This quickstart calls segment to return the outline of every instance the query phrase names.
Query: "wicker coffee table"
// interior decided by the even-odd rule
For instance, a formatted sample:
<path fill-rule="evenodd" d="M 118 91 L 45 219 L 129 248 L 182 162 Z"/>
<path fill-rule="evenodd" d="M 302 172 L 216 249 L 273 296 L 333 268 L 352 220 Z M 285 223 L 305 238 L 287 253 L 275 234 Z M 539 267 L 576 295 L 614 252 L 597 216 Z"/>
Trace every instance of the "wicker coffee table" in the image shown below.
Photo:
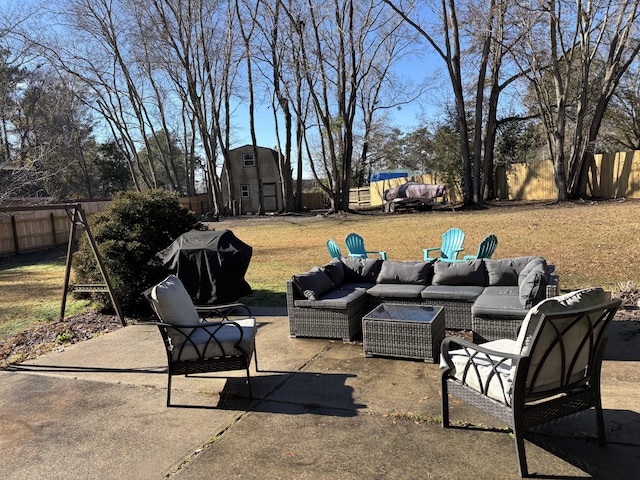
<path fill-rule="evenodd" d="M 383 303 L 362 318 L 362 322 L 364 355 L 368 357 L 375 355 L 417 359 L 436 362 L 440 351 L 440 345 L 445 336 L 445 313 L 443 307 L 405 304 L 399 304 Z"/>

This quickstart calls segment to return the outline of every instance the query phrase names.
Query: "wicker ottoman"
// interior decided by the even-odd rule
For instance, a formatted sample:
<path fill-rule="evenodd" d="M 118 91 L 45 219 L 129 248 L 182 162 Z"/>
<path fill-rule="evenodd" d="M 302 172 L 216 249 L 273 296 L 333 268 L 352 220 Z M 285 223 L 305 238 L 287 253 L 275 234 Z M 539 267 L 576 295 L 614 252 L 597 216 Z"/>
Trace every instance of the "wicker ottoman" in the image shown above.
<path fill-rule="evenodd" d="M 434 362 L 438 360 L 440 345 L 445 336 L 445 313 L 442 307 L 418 305 L 383 303 L 362 318 L 364 355 L 368 357 L 375 355 L 417 359 Z"/>

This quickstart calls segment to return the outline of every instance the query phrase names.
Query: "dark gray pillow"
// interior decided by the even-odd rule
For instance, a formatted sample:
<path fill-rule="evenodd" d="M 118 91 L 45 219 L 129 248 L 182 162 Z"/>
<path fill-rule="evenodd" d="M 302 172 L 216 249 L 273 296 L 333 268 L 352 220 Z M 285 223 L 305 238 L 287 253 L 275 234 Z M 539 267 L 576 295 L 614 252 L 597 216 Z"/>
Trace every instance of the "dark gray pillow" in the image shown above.
<path fill-rule="evenodd" d="M 294 284 L 307 299 L 312 300 L 316 300 L 323 294 L 333 289 L 333 283 L 327 274 L 318 267 L 314 267 L 313 269 L 306 273 L 294 275 L 292 278 Z"/>
<path fill-rule="evenodd" d="M 434 270 L 434 274 L 432 282 L 433 285 L 462 285 L 487 286 L 488 282 L 487 273 L 483 259 L 477 259 L 468 261 L 454 262 L 437 261 L 433 264 Z"/>
<path fill-rule="evenodd" d="M 345 277 L 344 268 L 342 263 L 339 259 L 335 258 L 329 263 L 320 268 L 325 272 L 325 273 L 331 280 L 334 287 L 336 287 L 343 283 Z"/>
<path fill-rule="evenodd" d="M 409 261 L 405 262 L 391 261 L 383 261 L 380 272 L 377 278 L 377 283 L 382 284 L 412 284 L 425 285 L 429 284 L 433 270 L 432 262 L 413 262 Z"/>
<path fill-rule="evenodd" d="M 548 280 L 545 272 L 538 270 L 532 270 L 531 272 L 519 281 L 519 293 L 520 303 L 527 308 L 531 308 L 545 298 L 546 289 L 548 282 Z"/>
<path fill-rule="evenodd" d="M 343 264 L 346 282 L 356 282 L 375 283 L 383 263 L 381 259 L 350 257 L 342 257 L 341 260 Z"/>
<path fill-rule="evenodd" d="M 543 257 L 532 257 L 526 265 L 522 269 L 519 274 L 519 282 L 524 278 L 525 278 L 533 271 L 541 272 L 546 275 L 547 274 L 546 261 Z"/>

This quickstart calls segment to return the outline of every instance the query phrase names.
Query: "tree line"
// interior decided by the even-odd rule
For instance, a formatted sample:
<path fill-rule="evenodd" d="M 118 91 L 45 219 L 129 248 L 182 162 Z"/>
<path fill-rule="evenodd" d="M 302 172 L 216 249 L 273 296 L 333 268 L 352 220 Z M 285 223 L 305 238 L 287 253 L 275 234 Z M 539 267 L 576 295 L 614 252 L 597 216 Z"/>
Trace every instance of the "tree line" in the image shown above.
<path fill-rule="evenodd" d="M 522 161 L 537 155 L 542 145 L 553 162 L 559 202 L 584 195 L 588 170 L 596 151 L 618 148 L 640 148 L 638 54 L 640 47 L 638 0 L 538 0 L 519 2 L 504 0 L 356 0 L 51 0 L 42 4 L 14 2 L 0 9 L 0 80 L 2 128 L 0 134 L 1 196 L 41 193 L 58 198 L 100 198 L 121 190 L 164 188 L 188 196 L 205 187 L 217 215 L 224 211 L 222 185 L 227 185 L 226 199 L 235 200 L 231 185 L 231 168 L 222 169 L 238 139 L 238 121 L 242 121 L 255 149 L 260 128 L 255 109 L 268 109 L 272 116 L 284 210 L 300 211 L 303 172 L 308 169 L 329 196 L 333 212 L 348 209 L 349 187 L 365 185 L 371 170 L 402 167 L 439 175 L 450 189 L 459 189 L 465 205 L 480 204 L 493 197 L 493 173 L 496 162 Z M 414 129 L 405 133 L 393 125 L 391 112 L 438 95 L 438 118 L 423 118 Z M 425 72 L 424 82 L 412 83 L 403 78 L 399 65 L 404 61 Z M 434 57 L 440 64 L 435 76 L 427 76 L 434 66 L 422 63 Z"/>

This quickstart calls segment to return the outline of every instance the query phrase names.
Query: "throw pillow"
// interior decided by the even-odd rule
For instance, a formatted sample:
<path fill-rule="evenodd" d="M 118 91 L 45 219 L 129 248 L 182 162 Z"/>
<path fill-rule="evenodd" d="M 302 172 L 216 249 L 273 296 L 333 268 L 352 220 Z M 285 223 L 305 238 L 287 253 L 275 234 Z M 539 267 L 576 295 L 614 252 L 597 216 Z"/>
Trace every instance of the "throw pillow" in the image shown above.
<path fill-rule="evenodd" d="M 546 288 L 548 281 L 546 273 L 539 270 L 533 270 L 524 278 L 519 281 L 519 298 L 522 305 L 528 308 L 530 308 L 537 303 L 545 298 Z"/>
<path fill-rule="evenodd" d="M 336 258 L 331 261 L 330 263 L 326 264 L 321 268 L 324 272 L 331 280 L 334 287 L 336 287 L 343 283 L 345 276 L 343 264 L 340 260 Z"/>
<path fill-rule="evenodd" d="M 316 300 L 323 294 L 333 289 L 333 283 L 327 274 L 318 267 L 314 267 L 313 269 L 306 273 L 294 275 L 292 278 L 294 284 L 307 299 L 312 300 Z"/>

